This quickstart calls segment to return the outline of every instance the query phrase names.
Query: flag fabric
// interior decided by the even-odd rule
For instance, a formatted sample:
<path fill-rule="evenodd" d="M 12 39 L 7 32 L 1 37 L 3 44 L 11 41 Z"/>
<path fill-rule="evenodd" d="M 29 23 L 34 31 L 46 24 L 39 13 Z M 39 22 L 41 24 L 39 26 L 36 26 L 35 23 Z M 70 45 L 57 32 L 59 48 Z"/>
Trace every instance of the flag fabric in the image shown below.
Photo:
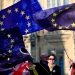
<path fill-rule="evenodd" d="M 18 26 L 16 26 L 16 27 L 8 29 L 8 30 L 2 32 L 4 33 L 1 33 L 0 38 L 0 72 L 2 71 L 6 71 L 5 70 L 18 64 L 27 60 L 30 61 L 34 60 L 33 59 L 25 48 L 24 41 L 23 43 L 23 38 Z"/>
<path fill-rule="evenodd" d="M 8 75 L 31 75 L 29 71 L 29 62 L 27 61 L 22 63 L 21 63 L 17 65 L 16 66 L 11 68 L 12 72 Z"/>
<path fill-rule="evenodd" d="M 57 7 L 52 8 L 45 10 L 37 12 L 33 14 L 35 22 L 40 26 L 44 28 L 45 29 L 50 30 L 48 31 L 62 30 L 75 30 L 75 3 L 71 4 L 69 4 Z"/>
<path fill-rule="evenodd" d="M 3 33 L 1 32 L 10 28 L 12 28 L 16 25 L 18 25 L 20 29 L 20 31 L 23 33 L 21 34 L 26 34 L 38 31 L 42 29 L 41 27 L 36 24 L 33 20 L 33 15 L 32 14 L 38 11 L 42 10 L 42 9 L 38 1 L 36 0 L 22 0 L 17 3 L 7 8 L 0 11 L 0 34 Z"/>
<path fill-rule="evenodd" d="M 38 11 L 42 10 L 42 7 L 41 9 L 40 5 L 37 0 L 22 0 L 17 3 L 7 8 L 0 11 L 0 75 L 1 73 L 5 73 L 5 75 L 8 75 L 10 71 L 11 72 L 12 72 L 11 69 L 11 67 L 17 66 L 16 65 L 21 63 L 27 60 L 29 61 L 33 61 L 33 59 L 26 49 L 25 50 L 25 46 L 24 44 L 22 35 L 25 34 L 23 35 L 30 33 L 38 31 L 42 29 L 41 27 L 36 24 L 33 20 L 33 16 L 32 14 Z M 16 75 L 16 73 L 14 69 L 13 70 L 15 73 L 12 75 Z M 21 69 L 21 65 L 20 68 L 18 69 Z M 29 75 L 28 73 L 27 75 Z"/>
<path fill-rule="evenodd" d="M 75 63 L 73 62 L 72 62 L 69 73 L 69 75 L 75 75 Z"/>

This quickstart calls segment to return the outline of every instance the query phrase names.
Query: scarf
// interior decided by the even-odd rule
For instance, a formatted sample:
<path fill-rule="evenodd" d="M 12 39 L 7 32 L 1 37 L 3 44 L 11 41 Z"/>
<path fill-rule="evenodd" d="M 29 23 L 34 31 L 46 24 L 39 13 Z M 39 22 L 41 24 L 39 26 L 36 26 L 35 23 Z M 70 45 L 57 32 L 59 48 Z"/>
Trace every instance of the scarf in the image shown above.
<path fill-rule="evenodd" d="M 32 70 L 33 70 L 34 75 L 38 75 L 38 74 L 34 67 L 32 66 L 30 66 L 29 69 Z"/>

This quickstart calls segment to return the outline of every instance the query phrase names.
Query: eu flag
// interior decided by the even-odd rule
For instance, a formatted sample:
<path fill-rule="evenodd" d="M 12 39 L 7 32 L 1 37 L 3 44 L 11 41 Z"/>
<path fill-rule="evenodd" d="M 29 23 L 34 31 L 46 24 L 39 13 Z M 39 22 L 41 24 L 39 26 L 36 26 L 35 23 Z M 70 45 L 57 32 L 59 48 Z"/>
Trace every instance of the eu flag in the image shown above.
<path fill-rule="evenodd" d="M 30 56 L 28 52 L 25 48 L 24 41 L 23 43 L 23 38 L 18 26 L 16 26 L 14 27 L 4 31 L 3 32 L 0 36 L 0 71 L 5 71 L 3 70 L 14 66 L 18 64 L 27 60 L 30 61 L 32 61 L 32 57 Z"/>
<path fill-rule="evenodd" d="M 37 24 L 38 22 L 38 25 L 50 31 L 59 30 L 75 30 L 75 3 L 71 4 L 69 4 L 57 7 L 49 9 L 34 13 L 34 19 L 36 22 Z"/>
<path fill-rule="evenodd" d="M 42 10 L 42 9 L 38 1 L 36 0 L 22 0 L 17 3 L 5 9 L 0 11 L 0 35 L 2 32 L 3 31 L 7 29 L 12 28 L 16 25 L 18 25 L 22 33 L 22 34 L 26 34 L 38 31 L 42 29 L 42 28 L 35 23 L 33 19 L 33 15 L 32 14 L 38 11 Z"/>

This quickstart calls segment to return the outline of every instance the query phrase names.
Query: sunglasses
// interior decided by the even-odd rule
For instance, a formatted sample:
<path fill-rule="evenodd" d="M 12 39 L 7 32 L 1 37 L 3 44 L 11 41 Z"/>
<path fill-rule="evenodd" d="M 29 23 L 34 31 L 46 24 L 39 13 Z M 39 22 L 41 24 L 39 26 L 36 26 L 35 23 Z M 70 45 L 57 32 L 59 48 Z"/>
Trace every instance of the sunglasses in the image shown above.
<path fill-rule="evenodd" d="M 55 60 L 51 58 L 50 58 L 47 60 Z"/>

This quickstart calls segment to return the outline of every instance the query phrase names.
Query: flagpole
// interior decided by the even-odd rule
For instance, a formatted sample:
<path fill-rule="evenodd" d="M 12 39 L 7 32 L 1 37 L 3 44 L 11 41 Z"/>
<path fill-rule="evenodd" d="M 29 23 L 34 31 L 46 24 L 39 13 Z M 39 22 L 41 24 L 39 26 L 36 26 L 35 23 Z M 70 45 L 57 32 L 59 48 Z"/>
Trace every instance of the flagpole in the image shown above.
<path fill-rule="evenodd" d="M 60 39 L 59 38 L 60 41 L 60 42 L 64 49 L 64 51 L 66 54 L 68 58 L 69 58 L 68 54 L 63 45 Z M 48 43 L 49 43 L 46 38 L 45 38 Z M 57 36 L 58 34 L 56 30 Z M 58 35 L 58 39 L 59 37 Z M 55 48 L 54 49 L 55 51 Z"/>
<path fill-rule="evenodd" d="M 65 52 L 67 57 L 69 58 L 68 54 L 64 47 L 64 45 L 63 45 L 61 40 L 60 39 L 59 35 L 58 34 L 56 30 L 56 32 L 57 34 L 61 44 L 63 46 L 64 50 L 64 52 Z"/>
<path fill-rule="evenodd" d="M 39 59 L 39 52 L 38 45 L 39 47 L 38 42 L 37 31 L 35 34 L 35 42 L 36 48 L 35 46 L 36 50 L 36 61 L 40 60 Z"/>

